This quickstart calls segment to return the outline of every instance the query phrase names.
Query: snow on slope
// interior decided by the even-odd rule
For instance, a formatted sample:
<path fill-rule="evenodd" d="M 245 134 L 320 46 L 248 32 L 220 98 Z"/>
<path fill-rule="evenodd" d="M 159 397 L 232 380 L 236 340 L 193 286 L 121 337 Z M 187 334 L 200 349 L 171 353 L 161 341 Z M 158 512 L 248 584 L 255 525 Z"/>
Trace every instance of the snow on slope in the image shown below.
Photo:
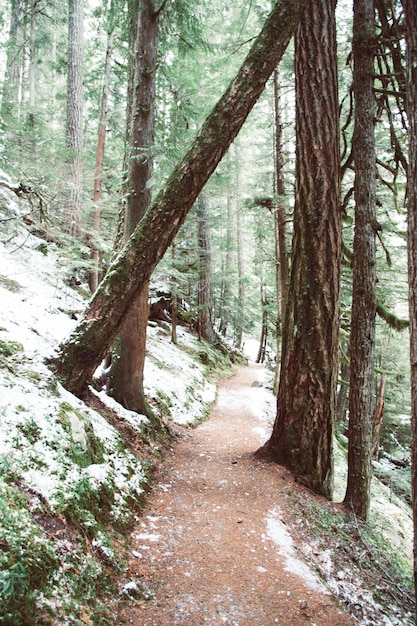
<path fill-rule="evenodd" d="M 44 361 L 69 335 L 86 304 L 81 295 L 65 283 L 65 270 L 62 248 L 31 235 L 23 224 L 22 214 L 11 193 L 0 186 L 0 518 L 3 505 L 9 528 L 0 521 L 0 539 L 10 543 L 11 525 L 16 524 L 16 543 L 23 554 L 22 534 L 36 538 L 30 548 L 42 541 L 32 518 L 45 513 L 69 519 L 103 551 L 111 552 L 101 530 L 103 522 L 123 527 L 134 519 L 150 477 L 149 461 L 133 454 L 124 443 L 120 434 L 102 415 L 65 390 L 46 367 Z M 206 415 L 208 404 L 215 399 L 215 386 L 206 382 L 203 365 L 198 365 L 188 353 L 196 344 L 196 340 L 184 331 L 179 331 L 179 344 L 186 344 L 187 352 L 171 343 L 167 334 L 158 328 L 150 328 L 147 360 L 145 366 L 145 390 L 151 402 L 155 399 L 165 418 L 182 424 L 197 422 Z M 100 391 L 101 400 L 114 411 L 120 421 L 126 421 L 140 435 L 147 417 L 126 410 Z M 54 601 L 40 593 L 37 601 L 50 608 L 56 624 L 60 623 L 57 608 L 70 585 L 63 576 L 52 593 Z M 0 556 L 0 593 L 2 584 L 13 593 L 13 582 L 9 558 L 6 552 Z M 28 518 L 23 511 L 13 520 L 8 502 L 19 496 L 17 492 L 26 494 L 31 512 Z M 45 544 L 44 554 L 50 553 L 61 562 L 62 572 L 70 566 L 62 562 L 63 544 Z M 64 623 L 79 623 L 83 608 L 74 611 L 73 621 Z M 5 595 L 0 601 L 0 617 L 4 609 Z M 78 555 L 77 559 L 88 562 L 90 557 Z M 151 454 L 155 444 L 147 444 Z"/>

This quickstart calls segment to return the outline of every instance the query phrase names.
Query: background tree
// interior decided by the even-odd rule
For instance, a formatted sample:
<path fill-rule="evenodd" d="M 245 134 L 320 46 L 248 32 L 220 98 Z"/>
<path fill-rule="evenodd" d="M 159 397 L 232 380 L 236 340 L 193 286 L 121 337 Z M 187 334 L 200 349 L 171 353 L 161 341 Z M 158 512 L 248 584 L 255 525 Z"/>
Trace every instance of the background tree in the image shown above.
<path fill-rule="evenodd" d="M 77 394 L 83 394 L 95 370 L 101 362 L 119 330 L 129 308 L 140 291 L 147 283 L 154 268 L 164 255 L 200 192 L 234 139 L 263 90 L 267 81 L 283 55 L 304 7 L 304 1 L 281 0 L 277 2 L 236 76 L 209 116 L 183 159 L 175 169 L 130 238 L 124 249 L 111 266 L 91 301 L 87 311 L 67 343 L 60 347 L 60 356 L 50 362 L 67 387 Z"/>
<path fill-rule="evenodd" d="M 69 11 L 68 16 L 68 56 L 67 89 L 66 130 L 66 144 L 68 151 L 68 160 L 71 178 L 70 185 L 70 200 L 67 221 L 68 232 L 73 235 L 79 235 L 81 214 L 83 200 L 82 196 L 83 190 L 83 168 L 82 164 L 83 142 L 83 53 L 84 47 L 83 26 L 84 0 L 68 0 Z"/>
<path fill-rule="evenodd" d="M 411 386 L 412 428 L 412 479 L 414 534 L 414 572 L 415 590 L 417 596 L 417 162 L 416 158 L 417 150 L 417 7 L 413 0 L 404 0 L 407 50 L 407 108 L 409 128 L 409 159 L 407 191 L 408 195 L 408 264 L 409 286 L 410 338 Z"/>
<path fill-rule="evenodd" d="M 213 297 L 212 274 L 212 266 L 210 236 L 210 230 L 207 200 L 204 194 L 200 194 L 196 202 L 197 214 L 198 263 L 198 300 L 197 329 L 199 338 L 215 344 L 215 334 L 213 324 Z"/>
<path fill-rule="evenodd" d="M 150 0 L 143 0 L 138 6 L 135 53 L 135 63 L 132 106 L 128 108 L 128 117 L 131 121 L 130 136 L 130 147 L 128 163 L 128 177 L 124 218 L 124 231 L 123 240 L 125 244 L 144 215 L 151 201 L 151 181 L 153 170 L 153 160 L 155 121 L 155 98 L 159 23 L 160 11 L 155 9 L 154 3 Z M 146 332 L 149 313 L 148 296 L 148 284 L 146 282 L 125 319 L 116 342 L 112 349 L 112 361 L 107 377 L 107 391 L 126 408 L 155 419 L 145 397 L 143 381 L 146 347 Z"/>
<path fill-rule="evenodd" d="M 332 448 L 333 424 L 336 398 L 339 305 L 340 240 L 341 232 L 339 204 L 340 200 L 340 178 L 336 48 L 335 5 L 333 1 L 324 0 L 307 5 L 295 34 L 296 110 L 297 138 L 297 175 L 294 217 L 294 233 L 291 274 L 283 339 L 282 361 L 277 406 L 277 413 L 271 438 L 256 454 L 287 466 L 312 489 L 330 498 L 332 494 L 333 465 Z"/>
<path fill-rule="evenodd" d="M 375 31 L 374 4 L 373 0 L 354 0 L 353 41 L 352 45 L 354 68 L 355 126 L 353 140 L 353 155 L 355 166 L 355 228 L 353 258 L 353 286 L 350 343 L 350 370 L 348 480 L 345 502 L 360 518 L 367 519 L 370 501 L 372 425 L 376 303 L 375 302 L 376 268 L 375 234 L 376 225 L 375 206 L 375 181 L 374 94 L 373 90 Z"/>

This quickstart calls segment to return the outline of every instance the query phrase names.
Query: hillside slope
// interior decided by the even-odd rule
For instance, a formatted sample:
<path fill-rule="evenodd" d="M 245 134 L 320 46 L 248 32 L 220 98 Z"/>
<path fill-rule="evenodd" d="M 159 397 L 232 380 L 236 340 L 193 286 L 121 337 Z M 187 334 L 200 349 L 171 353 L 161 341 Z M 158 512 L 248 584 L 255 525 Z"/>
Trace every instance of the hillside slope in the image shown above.
<path fill-rule="evenodd" d="M 71 284 L 64 247 L 32 235 L 24 222 L 25 209 L 18 206 L 14 195 L 0 183 L 0 597 L 0 624 L 19 626 L 114 624 L 114 617 L 126 604 L 139 601 L 129 593 L 129 539 L 131 529 L 141 522 L 141 507 L 150 487 L 154 465 L 160 466 L 164 443 L 149 439 L 147 418 L 122 408 L 102 391 L 93 388 L 87 405 L 64 389 L 43 362 L 69 334 L 85 304 L 85 296 Z M 295 547 L 343 602 L 351 604 L 352 612 L 361 624 L 387 625 L 412 623 L 405 583 L 410 579 L 412 526 L 410 508 L 393 495 L 388 488 L 374 480 L 371 533 L 352 522 L 348 523 L 302 488 L 288 490 L 286 522 L 303 541 Z M 205 418 L 217 392 L 198 356 L 203 346 L 183 328 L 178 331 L 179 346 L 174 346 L 164 326 L 148 325 L 148 352 L 145 370 L 145 390 L 152 404 L 173 431 L 197 424 Z M 338 446 L 336 460 L 338 493 L 342 495 L 345 469 L 344 451 Z M 274 412 L 273 407 L 258 427 L 266 439 Z M 328 561 L 321 559 L 327 548 L 335 569 L 329 578 Z M 376 552 L 374 537 L 379 537 L 381 552 Z M 383 604 L 384 617 L 375 617 Z"/>
<path fill-rule="evenodd" d="M 69 286 L 62 248 L 30 234 L 23 222 L 23 215 L 12 194 L 6 188 L 0 188 L 0 303 L 0 546 L 0 624 L 88 624 L 90 609 L 94 607 L 95 623 L 104 623 L 109 606 L 118 596 L 117 577 L 123 569 L 121 543 L 124 529 L 129 528 L 137 515 L 150 480 L 153 461 L 160 457 L 159 444 L 146 438 L 146 418 L 123 408 L 102 392 L 92 391 L 90 407 L 64 389 L 45 366 L 44 361 L 70 332 L 86 302 L 78 291 Z M 180 328 L 178 341 L 183 348 L 174 346 L 165 332 L 157 327 L 150 327 L 146 368 L 146 391 L 156 410 L 160 410 L 164 419 L 181 424 L 196 423 L 205 417 L 208 406 L 215 398 L 215 386 L 208 382 L 204 367 L 195 356 L 198 346 L 197 340 Z"/>

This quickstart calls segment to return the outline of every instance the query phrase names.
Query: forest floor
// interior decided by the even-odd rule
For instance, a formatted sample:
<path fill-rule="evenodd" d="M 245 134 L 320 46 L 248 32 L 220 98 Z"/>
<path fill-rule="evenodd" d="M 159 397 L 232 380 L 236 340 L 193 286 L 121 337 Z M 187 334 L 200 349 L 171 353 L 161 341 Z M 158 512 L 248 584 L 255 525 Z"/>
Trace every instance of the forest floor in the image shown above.
<path fill-rule="evenodd" d="M 219 381 L 219 394 L 208 420 L 193 430 L 181 430 L 158 470 L 140 522 L 132 534 L 130 573 L 135 580 L 140 600 L 132 607 L 124 607 L 122 621 L 138 626 L 195 626 L 204 624 L 245 626 L 262 625 L 299 626 L 305 624 L 320 626 L 346 626 L 359 623 L 346 613 L 303 560 L 296 547 L 306 540 L 287 506 L 292 490 L 302 489 L 283 467 L 254 460 L 253 453 L 264 441 L 260 422 L 253 408 L 253 389 L 260 385 L 263 372 L 262 366 L 252 364 L 239 370 L 233 378 Z"/>

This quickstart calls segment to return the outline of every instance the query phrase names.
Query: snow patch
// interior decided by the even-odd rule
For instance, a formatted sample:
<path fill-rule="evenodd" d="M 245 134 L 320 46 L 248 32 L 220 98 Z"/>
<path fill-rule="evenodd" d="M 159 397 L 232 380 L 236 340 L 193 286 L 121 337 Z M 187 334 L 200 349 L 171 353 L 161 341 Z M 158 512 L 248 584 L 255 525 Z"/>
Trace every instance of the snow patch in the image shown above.
<path fill-rule="evenodd" d="M 318 578 L 304 562 L 297 558 L 292 538 L 281 519 L 281 515 L 278 509 L 276 508 L 270 511 L 266 519 L 267 533 L 268 537 L 273 541 L 278 548 L 279 553 L 285 560 L 285 565 L 284 569 L 289 572 L 293 573 L 300 577 L 309 587 L 318 591 L 328 594 L 327 590 Z"/>

